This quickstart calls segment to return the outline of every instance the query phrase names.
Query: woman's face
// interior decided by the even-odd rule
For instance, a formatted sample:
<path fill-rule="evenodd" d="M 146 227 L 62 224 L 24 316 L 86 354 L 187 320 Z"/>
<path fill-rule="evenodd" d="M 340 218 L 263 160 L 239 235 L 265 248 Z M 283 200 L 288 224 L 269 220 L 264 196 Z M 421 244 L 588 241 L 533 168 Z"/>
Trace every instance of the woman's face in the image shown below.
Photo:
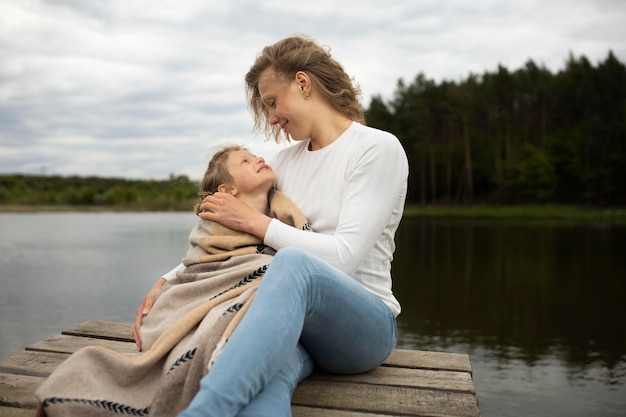
<path fill-rule="evenodd" d="M 289 80 L 276 74 L 272 68 L 268 68 L 260 75 L 258 86 L 260 97 L 268 113 L 268 120 L 271 125 L 277 125 L 294 140 L 298 141 L 311 137 L 311 130 L 312 112 L 307 110 L 306 100 L 300 85 L 295 79 Z"/>

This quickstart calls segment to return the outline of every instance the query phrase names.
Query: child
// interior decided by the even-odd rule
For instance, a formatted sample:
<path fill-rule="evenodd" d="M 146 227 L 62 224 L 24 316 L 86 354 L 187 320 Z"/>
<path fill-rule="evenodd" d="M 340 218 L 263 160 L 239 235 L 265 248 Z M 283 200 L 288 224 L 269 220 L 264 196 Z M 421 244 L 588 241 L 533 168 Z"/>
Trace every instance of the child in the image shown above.
<path fill-rule="evenodd" d="M 270 166 L 266 164 L 263 158 L 254 156 L 246 148 L 239 146 L 226 146 L 214 154 L 201 182 L 199 196 L 203 198 L 216 192 L 227 192 L 259 211 L 305 230 L 310 230 L 309 224 L 292 202 L 281 193 L 272 189 L 276 177 Z M 214 222 L 199 219 L 197 226 L 191 231 L 189 239 L 191 246 L 183 263 L 185 270 L 177 273 L 178 277 L 185 277 L 192 265 L 209 262 L 222 261 L 231 256 L 253 253 L 275 254 L 274 250 L 263 245 L 260 239 L 245 233 L 234 231 Z M 201 212 L 199 203 L 195 208 L 196 214 Z"/>
<path fill-rule="evenodd" d="M 141 330 L 144 354 L 125 355 L 99 347 L 87 347 L 76 352 L 53 373 L 35 393 L 40 402 L 39 415 L 58 416 L 111 416 L 111 411 L 120 410 L 128 414 L 163 416 L 174 416 L 187 406 L 197 391 L 200 379 L 208 371 L 254 297 L 258 285 L 275 251 L 266 246 L 255 236 L 229 229 L 214 222 L 200 219 L 189 235 L 190 247 L 183 261 L 185 269 L 161 288 L 151 312 L 145 319 Z M 291 201 L 279 192 L 272 190 L 276 175 L 262 158 L 253 156 L 245 147 L 228 146 L 217 152 L 211 160 L 201 184 L 201 196 L 218 191 L 227 192 L 258 210 L 293 226 L 308 230 L 308 222 Z M 303 377 L 312 371 L 311 363 L 303 371 Z"/>
<path fill-rule="evenodd" d="M 266 164 L 263 158 L 252 155 L 246 148 L 239 146 L 225 146 L 213 155 L 200 186 L 199 196 L 203 198 L 216 192 L 228 192 L 262 212 L 267 214 L 268 194 L 277 178 L 270 166 Z M 199 212 L 199 204 L 196 208 L 196 213 Z"/>

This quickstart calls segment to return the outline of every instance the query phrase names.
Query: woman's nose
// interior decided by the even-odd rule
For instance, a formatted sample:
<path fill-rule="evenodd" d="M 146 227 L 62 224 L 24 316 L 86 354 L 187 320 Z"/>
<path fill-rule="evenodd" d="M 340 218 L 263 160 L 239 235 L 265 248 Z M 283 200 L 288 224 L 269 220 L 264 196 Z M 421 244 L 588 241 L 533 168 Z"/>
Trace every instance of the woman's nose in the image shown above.
<path fill-rule="evenodd" d="M 270 110 L 269 108 L 268 118 L 270 125 L 274 125 L 278 123 L 279 121 L 279 119 L 276 113 L 275 109 L 271 108 Z"/>

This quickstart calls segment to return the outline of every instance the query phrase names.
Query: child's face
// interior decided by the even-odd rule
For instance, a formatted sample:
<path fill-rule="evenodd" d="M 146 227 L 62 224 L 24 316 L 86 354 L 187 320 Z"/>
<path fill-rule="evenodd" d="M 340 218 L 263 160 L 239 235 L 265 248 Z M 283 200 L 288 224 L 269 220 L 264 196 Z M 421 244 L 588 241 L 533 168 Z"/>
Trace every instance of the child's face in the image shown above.
<path fill-rule="evenodd" d="M 234 181 L 234 187 L 238 189 L 239 193 L 245 194 L 249 194 L 261 192 L 268 193 L 276 180 L 276 176 L 270 166 L 266 164 L 262 157 L 258 157 L 245 150 L 238 150 L 230 153 L 227 162 L 227 168 Z"/>

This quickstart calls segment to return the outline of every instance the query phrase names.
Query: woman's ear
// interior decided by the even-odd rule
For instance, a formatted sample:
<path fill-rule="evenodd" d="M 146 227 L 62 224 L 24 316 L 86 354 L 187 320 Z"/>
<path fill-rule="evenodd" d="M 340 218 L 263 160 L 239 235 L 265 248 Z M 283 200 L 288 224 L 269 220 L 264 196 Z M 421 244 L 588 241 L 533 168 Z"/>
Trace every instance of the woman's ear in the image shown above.
<path fill-rule="evenodd" d="M 298 71 L 297 73 L 296 71 L 295 79 L 299 86 L 300 90 L 305 97 L 308 97 L 310 94 L 311 84 L 311 80 L 307 73 L 303 71 Z"/>

